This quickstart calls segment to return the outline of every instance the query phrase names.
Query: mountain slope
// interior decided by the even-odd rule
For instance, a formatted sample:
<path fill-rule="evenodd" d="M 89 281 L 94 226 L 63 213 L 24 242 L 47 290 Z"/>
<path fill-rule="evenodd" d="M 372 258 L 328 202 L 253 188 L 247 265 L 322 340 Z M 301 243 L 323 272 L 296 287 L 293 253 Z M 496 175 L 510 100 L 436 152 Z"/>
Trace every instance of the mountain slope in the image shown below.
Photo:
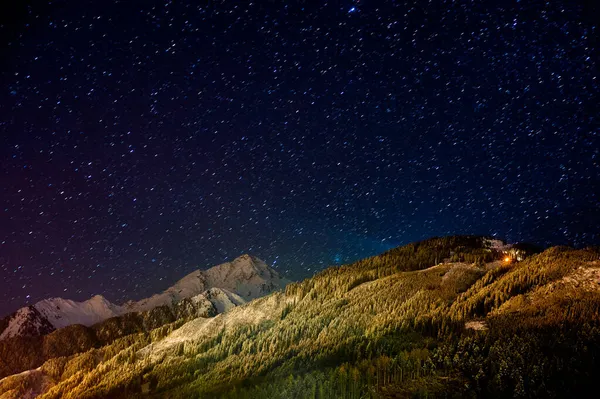
<path fill-rule="evenodd" d="M 123 307 L 128 311 L 145 311 L 158 306 L 169 305 L 177 302 L 184 298 L 192 297 L 212 288 L 220 288 L 236 294 L 246 301 L 262 296 L 275 290 L 284 288 L 289 281 L 284 279 L 273 269 L 269 267 L 260 259 L 247 255 L 243 255 L 231 261 L 213 267 L 205 271 L 197 270 L 187 275 L 165 291 L 148 298 L 135 302 L 128 302 Z"/>
<path fill-rule="evenodd" d="M 80 324 L 89 326 L 109 318 L 122 314 L 122 309 L 99 294 L 86 301 L 80 302 L 58 298 L 46 299 L 39 302 L 34 305 L 37 310 L 57 329 L 74 324 Z"/>
<path fill-rule="evenodd" d="M 348 266 L 330 268 L 305 281 L 289 285 L 286 290 L 260 298 L 209 319 L 199 318 L 154 330 L 151 334 L 130 335 L 104 347 L 67 359 L 54 359 L 43 364 L 37 376 L 13 376 L 0 381 L 0 392 L 21 392 L 19 387 L 39 388 L 36 381 L 45 384 L 43 398 L 205 397 L 250 398 L 448 397 L 491 397 L 584 395 L 595 386 L 595 376 L 600 370 L 600 291 L 597 279 L 600 274 L 600 252 L 556 247 L 517 263 L 500 261 L 506 254 L 477 237 L 450 237 L 411 244 Z M 484 328 L 472 330 L 473 323 L 480 323 Z"/>
<path fill-rule="evenodd" d="M 32 306 L 22 308 L 7 318 L 6 328 L 0 334 L 0 340 L 18 336 L 33 336 L 46 334 L 56 329 L 74 324 L 91 325 L 123 313 L 120 307 L 111 303 L 99 294 L 86 301 L 80 302 L 58 298 L 45 299 Z"/>
<path fill-rule="evenodd" d="M 130 302 L 122 306 L 115 305 L 98 295 L 86 302 L 75 302 L 58 298 L 42 301 L 35 305 L 23 308 L 4 321 L 3 338 L 0 342 L 0 378 L 40 366 L 47 360 L 59 356 L 69 356 L 95 348 L 107 345 L 127 335 L 149 332 L 162 326 L 174 323 L 181 324 L 197 317 L 206 318 L 227 311 L 247 302 L 242 296 L 225 288 L 210 287 L 215 284 L 231 288 L 243 287 L 243 294 L 247 295 L 250 289 L 254 296 L 282 286 L 287 282 L 260 260 L 249 256 L 242 256 L 234 261 L 214 267 L 205 272 L 194 272 L 161 294 L 139 302 Z M 204 276 L 201 284 L 193 284 L 189 282 L 199 281 L 197 275 Z"/>
<path fill-rule="evenodd" d="M 276 289 L 284 288 L 289 281 L 285 280 L 274 270 L 269 267 L 260 259 L 245 254 L 229 262 L 215 266 L 205 271 L 198 270 L 188 275 L 162 293 L 136 302 L 131 301 L 121 306 L 112 303 L 99 294 L 86 301 L 80 302 L 59 298 L 45 299 L 32 306 L 22 308 L 5 319 L 0 325 L 5 327 L 0 331 L 0 340 L 21 336 L 33 336 L 46 334 L 54 330 L 75 324 L 90 326 L 108 319 L 128 313 L 148 311 L 159 306 L 172 306 L 184 299 L 200 295 L 214 288 L 224 289 L 220 297 L 223 303 L 219 302 L 215 298 L 212 302 L 217 312 L 246 301 L 266 294 Z"/>
<path fill-rule="evenodd" d="M 16 336 L 31 336 L 48 334 L 56 328 L 43 316 L 35 306 L 28 306 L 20 309 L 16 312 L 5 319 L 3 324 L 5 325 L 0 334 L 0 340 Z"/>

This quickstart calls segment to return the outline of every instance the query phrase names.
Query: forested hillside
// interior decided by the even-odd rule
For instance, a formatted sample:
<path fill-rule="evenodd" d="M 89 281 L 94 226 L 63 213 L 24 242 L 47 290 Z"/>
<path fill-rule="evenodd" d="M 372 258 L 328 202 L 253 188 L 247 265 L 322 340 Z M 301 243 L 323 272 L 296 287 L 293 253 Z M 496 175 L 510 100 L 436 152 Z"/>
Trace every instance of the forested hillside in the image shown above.
<path fill-rule="evenodd" d="M 330 268 L 303 282 L 288 285 L 285 292 L 277 292 L 211 318 L 197 318 L 187 322 L 175 322 L 148 332 L 125 336 L 101 348 L 95 348 L 81 354 L 50 359 L 40 369 L 0 380 L 2 398 L 18 398 L 26 392 L 41 393 L 43 398 L 216 398 L 365 398 L 410 397 L 552 397 L 583 395 L 595 387 L 595 377 L 600 370 L 600 252 L 594 249 L 552 248 L 519 262 L 503 261 L 505 254 L 482 237 L 462 236 L 432 239 L 408 245 L 350 265 Z"/>

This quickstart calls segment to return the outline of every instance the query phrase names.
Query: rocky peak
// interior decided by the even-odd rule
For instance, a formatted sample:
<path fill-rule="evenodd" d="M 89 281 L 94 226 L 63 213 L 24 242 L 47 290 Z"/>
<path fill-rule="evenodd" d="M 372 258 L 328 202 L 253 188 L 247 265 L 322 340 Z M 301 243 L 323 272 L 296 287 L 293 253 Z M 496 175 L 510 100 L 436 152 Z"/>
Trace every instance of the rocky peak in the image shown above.
<path fill-rule="evenodd" d="M 101 295 L 97 294 L 98 295 L 94 295 L 89 301 L 91 302 L 100 303 L 107 303 L 108 301 L 106 298 Z"/>
<path fill-rule="evenodd" d="M 51 323 L 32 305 L 20 309 L 6 318 L 6 326 L 0 333 L 0 340 L 10 338 L 16 336 L 34 336 L 47 334 L 51 332 L 55 329 Z"/>
<path fill-rule="evenodd" d="M 173 307 L 181 301 L 206 293 L 202 298 L 198 297 L 204 305 L 191 301 L 194 306 L 194 311 L 185 314 L 207 314 L 205 307 L 213 307 L 220 313 L 247 301 L 267 294 L 274 290 L 283 288 L 289 281 L 280 277 L 278 273 L 261 260 L 248 254 L 239 257 L 206 270 L 197 270 L 184 277 L 163 292 L 138 301 L 129 301 L 121 306 L 112 303 L 101 295 L 96 295 L 86 301 L 81 302 L 60 298 L 50 298 L 41 301 L 32 306 L 21 309 L 9 319 L 0 320 L 0 339 L 15 335 L 22 335 L 21 330 L 30 335 L 45 334 L 53 330 L 74 324 L 90 326 L 113 317 L 132 312 L 145 312 L 163 306 Z"/>

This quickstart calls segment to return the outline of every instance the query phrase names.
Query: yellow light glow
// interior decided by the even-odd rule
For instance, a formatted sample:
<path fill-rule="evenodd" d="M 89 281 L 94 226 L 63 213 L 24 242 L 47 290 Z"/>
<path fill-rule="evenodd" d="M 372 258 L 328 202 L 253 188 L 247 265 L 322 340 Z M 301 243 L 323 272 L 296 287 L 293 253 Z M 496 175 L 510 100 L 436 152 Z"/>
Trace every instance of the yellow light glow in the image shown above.
<path fill-rule="evenodd" d="M 509 262 L 511 261 L 511 258 L 508 256 L 504 258 L 504 261 L 508 263 Z"/>

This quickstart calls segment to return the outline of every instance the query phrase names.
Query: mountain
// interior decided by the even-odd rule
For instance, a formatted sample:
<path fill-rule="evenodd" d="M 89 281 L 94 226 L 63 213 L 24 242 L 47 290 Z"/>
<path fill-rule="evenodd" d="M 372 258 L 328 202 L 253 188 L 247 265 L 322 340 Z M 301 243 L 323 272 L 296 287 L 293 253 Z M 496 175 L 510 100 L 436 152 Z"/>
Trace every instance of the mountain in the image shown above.
<path fill-rule="evenodd" d="M 245 302 L 264 295 L 278 289 L 284 288 L 289 281 L 285 280 L 273 269 L 268 266 L 260 259 L 247 255 L 243 255 L 231 261 L 213 267 L 205 271 L 197 270 L 187 275 L 165 291 L 148 298 L 136 302 L 130 301 L 123 306 L 126 311 L 145 311 L 158 306 L 174 304 L 184 298 L 188 298 L 201 293 L 213 287 L 221 288 L 237 295 Z"/>
<path fill-rule="evenodd" d="M 205 271 L 197 270 L 191 273 L 163 292 L 139 301 L 130 301 L 123 305 L 113 304 L 101 295 L 97 295 L 86 301 L 80 302 L 59 298 L 45 299 L 32 306 L 22 308 L 0 322 L 0 340 L 21 336 L 33 336 L 46 334 L 54 330 L 75 324 L 90 326 L 111 318 L 133 312 L 144 312 L 160 306 L 172 306 L 184 299 L 204 295 L 201 298 L 210 302 L 217 313 L 234 306 L 284 287 L 289 282 L 259 259 L 246 254 L 231 261 L 213 267 Z M 210 291 L 217 288 L 221 290 Z"/>
<path fill-rule="evenodd" d="M 132 334 L 149 333 L 164 326 L 168 329 L 196 318 L 209 318 L 247 302 L 246 298 L 256 297 L 285 286 L 289 282 L 258 258 L 245 255 L 234 260 L 203 271 L 193 272 L 162 293 L 137 302 L 132 301 L 120 306 L 111 303 L 101 296 L 96 296 L 85 302 L 78 302 L 57 298 L 41 301 L 35 305 L 23 308 L 1 322 L 0 327 L 5 339 L 0 341 L 0 378 L 40 366 L 46 361 L 56 357 L 69 356 L 113 343 L 114 341 Z M 241 296 L 231 290 L 240 290 Z"/>
<path fill-rule="evenodd" d="M 120 307 L 110 302 L 101 295 L 96 295 L 86 301 L 80 302 L 59 298 L 45 299 L 35 304 L 34 307 L 53 325 L 55 329 L 62 328 L 73 324 L 92 325 L 104 320 L 121 314 L 122 311 Z"/>
<path fill-rule="evenodd" d="M 72 356 L 54 356 L 41 366 L 0 380 L 0 397 L 82 398 L 291 398 L 496 397 L 589 397 L 596 387 L 596 376 L 600 371 L 600 250 L 553 247 L 541 252 L 514 252 L 523 249 L 478 236 L 451 236 L 412 243 L 348 265 L 328 268 L 312 277 L 212 317 L 190 317 L 144 332 L 130 334 Z M 41 347 L 62 346 L 71 341 L 85 342 L 86 336 L 82 331 Z M 75 325 L 46 336 L 58 340 L 54 335 Z M 165 305 L 149 312 L 171 308 Z M 7 355 L 0 351 L 0 361 Z"/>
<path fill-rule="evenodd" d="M 0 340 L 16 336 L 26 336 L 43 335 L 52 332 L 55 328 L 48 320 L 35 306 L 28 306 L 20 309 L 3 321 L 0 325 L 5 327 L 1 328 Z"/>

